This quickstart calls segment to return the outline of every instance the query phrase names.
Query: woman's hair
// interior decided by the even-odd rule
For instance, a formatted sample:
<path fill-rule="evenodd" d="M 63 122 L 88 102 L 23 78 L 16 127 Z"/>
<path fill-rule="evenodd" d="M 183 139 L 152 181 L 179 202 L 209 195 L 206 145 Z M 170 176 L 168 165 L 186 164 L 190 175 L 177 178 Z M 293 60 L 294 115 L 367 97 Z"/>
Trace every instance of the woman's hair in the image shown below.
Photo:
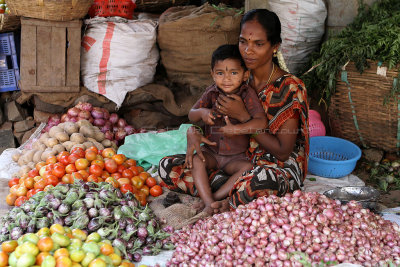
<path fill-rule="evenodd" d="M 255 20 L 263 27 L 266 32 L 267 36 L 267 40 L 273 45 L 283 42 L 280 35 L 281 33 L 281 24 L 279 19 L 277 15 L 273 12 L 266 9 L 254 9 L 249 11 L 242 17 L 240 25 L 240 30 L 246 22 Z"/>

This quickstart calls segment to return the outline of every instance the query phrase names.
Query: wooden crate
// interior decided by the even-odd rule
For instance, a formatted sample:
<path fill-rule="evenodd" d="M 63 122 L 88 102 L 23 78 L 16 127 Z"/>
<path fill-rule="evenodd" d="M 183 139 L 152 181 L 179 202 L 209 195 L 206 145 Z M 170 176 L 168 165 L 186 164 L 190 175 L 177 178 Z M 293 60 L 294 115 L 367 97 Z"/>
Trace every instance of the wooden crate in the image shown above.
<path fill-rule="evenodd" d="M 20 87 L 22 91 L 29 92 L 79 92 L 80 86 L 80 60 L 81 28 L 82 22 L 79 20 L 65 22 L 47 21 L 35 19 L 21 18 L 21 74 Z"/>

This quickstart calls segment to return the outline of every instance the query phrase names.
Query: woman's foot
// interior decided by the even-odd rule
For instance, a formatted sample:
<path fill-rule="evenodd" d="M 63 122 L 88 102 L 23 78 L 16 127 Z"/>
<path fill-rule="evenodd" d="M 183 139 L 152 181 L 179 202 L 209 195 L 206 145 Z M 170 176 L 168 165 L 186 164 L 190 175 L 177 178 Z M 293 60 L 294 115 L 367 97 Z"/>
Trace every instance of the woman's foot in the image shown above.
<path fill-rule="evenodd" d="M 205 206 L 205 208 L 201 211 L 209 215 L 210 216 L 214 215 L 214 209 L 210 206 Z"/>
<path fill-rule="evenodd" d="M 220 201 L 216 201 L 210 204 L 211 208 L 213 208 L 214 212 L 214 214 L 219 213 L 220 213 L 231 210 L 230 209 L 229 202 L 228 198 L 227 198 Z"/>
<path fill-rule="evenodd" d="M 205 205 L 203 201 L 202 200 L 199 202 L 194 203 L 191 207 L 196 210 L 197 213 L 201 211 L 205 208 Z"/>

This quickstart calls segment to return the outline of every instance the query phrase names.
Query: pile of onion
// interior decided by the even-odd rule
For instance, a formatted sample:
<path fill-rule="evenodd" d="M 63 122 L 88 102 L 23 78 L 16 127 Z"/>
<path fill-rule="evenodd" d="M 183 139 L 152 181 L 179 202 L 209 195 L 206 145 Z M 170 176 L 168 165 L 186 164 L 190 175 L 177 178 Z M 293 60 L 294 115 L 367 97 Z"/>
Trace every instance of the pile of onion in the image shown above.
<path fill-rule="evenodd" d="M 90 103 L 84 102 L 79 102 L 78 104 L 68 110 L 66 114 L 60 115 L 56 114 L 50 117 L 49 116 L 48 124 L 44 130 L 44 131 L 48 132 L 50 128 L 63 122 L 69 122 L 67 121 L 76 122 L 82 120 L 87 120 L 100 129 L 104 133 L 106 138 L 112 141 L 115 141 L 117 145 L 121 145 L 125 137 L 134 133 L 137 131 L 123 119 L 119 117 L 116 113 L 109 113 L 107 109 L 98 107 L 93 107 Z"/>
<path fill-rule="evenodd" d="M 176 244 L 176 250 L 168 264 L 172 266 L 204 266 L 211 262 L 216 266 L 304 266 L 301 262 L 305 260 L 310 263 L 315 264 L 323 262 L 328 265 L 346 262 L 366 266 L 385 266 L 390 262 L 396 265 L 400 264 L 400 227 L 395 223 L 388 221 L 353 202 L 343 205 L 338 201 L 332 200 L 323 195 L 316 193 L 304 193 L 296 191 L 292 194 L 287 194 L 281 198 L 276 196 L 262 197 L 244 206 L 239 206 L 236 210 L 215 215 L 184 228 L 174 234 L 170 240 Z"/>

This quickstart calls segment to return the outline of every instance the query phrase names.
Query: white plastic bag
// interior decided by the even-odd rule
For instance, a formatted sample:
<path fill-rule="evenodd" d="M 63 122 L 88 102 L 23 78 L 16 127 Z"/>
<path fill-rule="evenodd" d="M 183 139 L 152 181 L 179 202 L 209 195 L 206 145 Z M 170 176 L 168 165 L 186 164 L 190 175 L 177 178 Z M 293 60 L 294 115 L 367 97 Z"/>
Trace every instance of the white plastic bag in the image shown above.
<path fill-rule="evenodd" d="M 127 93 L 147 84 L 152 82 L 159 57 L 159 53 L 156 44 L 156 33 L 157 21 L 147 19 L 141 20 L 128 20 L 117 17 L 111 18 L 101 18 L 98 17 L 84 21 L 87 26 L 82 42 L 81 63 L 81 71 L 83 83 L 89 90 L 103 95 L 115 103 L 120 107 Z"/>
<path fill-rule="evenodd" d="M 307 62 L 310 55 L 313 51 L 317 50 L 325 30 L 325 20 L 327 16 L 327 9 L 323 0 L 268 0 L 269 9 L 277 14 L 280 20 L 282 29 L 282 41 L 281 50 L 287 65 L 291 73 L 297 74 Z"/>

